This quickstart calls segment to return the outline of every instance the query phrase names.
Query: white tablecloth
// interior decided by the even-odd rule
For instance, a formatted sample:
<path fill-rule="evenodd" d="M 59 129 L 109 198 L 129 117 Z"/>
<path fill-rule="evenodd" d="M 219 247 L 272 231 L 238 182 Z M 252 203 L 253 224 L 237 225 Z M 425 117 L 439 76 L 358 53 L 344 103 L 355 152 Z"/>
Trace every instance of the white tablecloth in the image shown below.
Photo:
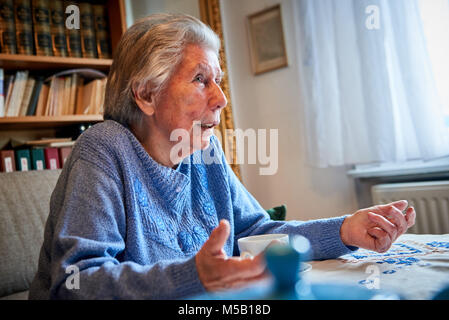
<path fill-rule="evenodd" d="M 385 290 L 396 293 L 407 299 L 430 299 L 444 287 L 449 285 L 449 234 L 441 235 L 424 235 L 404 234 L 393 244 L 389 251 L 381 253 L 360 249 L 351 254 L 345 255 L 337 259 L 311 262 L 312 268 L 309 272 L 305 272 L 303 276 L 313 283 L 324 282 L 355 284 L 375 290 Z"/>

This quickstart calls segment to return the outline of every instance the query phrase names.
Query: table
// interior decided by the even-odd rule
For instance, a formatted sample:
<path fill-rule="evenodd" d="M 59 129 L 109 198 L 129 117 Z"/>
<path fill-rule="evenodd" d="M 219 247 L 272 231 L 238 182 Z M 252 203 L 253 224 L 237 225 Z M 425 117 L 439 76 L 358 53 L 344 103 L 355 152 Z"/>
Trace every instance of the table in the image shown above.
<path fill-rule="evenodd" d="M 363 249 L 359 249 L 351 254 L 344 255 L 337 259 L 309 262 L 312 266 L 311 270 L 302 275 L 312 283 L 330 282 L 364 286 L 369 289 L 376 290 L 376 289 L 385 290 L 395 293 L 406 299 L 419 300 L 430 299 L 444 287 L 449 285 L 449 234 L 439 235 L 427 235 L 405 234 L 400 236 L 388 251 L 384 253 L 379 253 Z"/>

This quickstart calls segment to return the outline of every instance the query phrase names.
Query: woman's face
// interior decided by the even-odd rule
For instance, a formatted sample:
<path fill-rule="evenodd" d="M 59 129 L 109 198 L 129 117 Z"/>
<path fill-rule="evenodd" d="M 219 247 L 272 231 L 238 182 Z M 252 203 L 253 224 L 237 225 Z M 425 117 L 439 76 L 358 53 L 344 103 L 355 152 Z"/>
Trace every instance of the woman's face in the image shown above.
<path fill-rule="evenodd" d="M 152 122 L 153 129 L 157 130 L 160 138 L 167 139 L 172 147 L 176 145 L 183 148 L 183 157 L 187 156 L 196 150 L 207 148 L 214 129 L 219 123 L 221 110 L 226 106 L 227 100 L 220 87 L 222 73 L 217 56 L 213 50 L 189 44 L 185 49 L 182 61 L 175 70 L 164 90 L 154 100 L 154 111 Z"/>

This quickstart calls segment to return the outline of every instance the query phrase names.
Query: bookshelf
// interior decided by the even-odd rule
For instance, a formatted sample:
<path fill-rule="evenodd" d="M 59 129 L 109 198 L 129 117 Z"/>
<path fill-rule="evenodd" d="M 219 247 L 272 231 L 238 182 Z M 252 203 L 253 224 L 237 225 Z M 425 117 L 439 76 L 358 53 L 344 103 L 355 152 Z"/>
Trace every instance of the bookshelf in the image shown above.
<path fill-rule="evenodd" d="M 38 137 L 42 134 L 55 133 L 61 133 L 65 127 L 69 128 L 80 124 L 101 122 L 103 120 L 102 115 L 64 115 L 60 116 L 30 116 L 8 117 L 0 117 L 0 139 L 12 138 L 16 135 L 32 139 Z M 112 59 L 84 58 L 29 55 L 0 53 L 0 68 L 4 68 L 4 72 L 14 72 L 18 70 L 28 70 L 36 74 L 48 75 L 50 73 L 69 69 L 80 68 L 89 68 L 101 71 L 107 74 L 112 63 Z M 113 54 L 120 38 L 126 29 L 126 17 L 124 0 L 105 0 L 101 2 L 105 4 L 108 16 L 110 43 L 111 49 Z"/>
<path fill-rule="evenodd" d="M 103 119 L 102 115 L 64 115 L 60 116 L 32 116 L 10 117 L 4 117 L 0 118 L 0 127 L 5 130 L 26 130 L 31 129 L 54 128 L 58 127 L 58 128 L 70 125 L 81 123 L 92 123 L 101 122 Z"/>
<path fill-rule="evenodd" d="M 21 69 L 31 70 L 36 71 L 45 69 L 47 71 L 55 70 L 53 71 L 76 68 L 90 68 L 99 70 L 107 73 L 112 63 L 112 59 L 81 58 L 63 57 L 43 56 L 16 54 L 4 54 L 0 53 L 0 68 L 2 68 L 6 71 Z"/>

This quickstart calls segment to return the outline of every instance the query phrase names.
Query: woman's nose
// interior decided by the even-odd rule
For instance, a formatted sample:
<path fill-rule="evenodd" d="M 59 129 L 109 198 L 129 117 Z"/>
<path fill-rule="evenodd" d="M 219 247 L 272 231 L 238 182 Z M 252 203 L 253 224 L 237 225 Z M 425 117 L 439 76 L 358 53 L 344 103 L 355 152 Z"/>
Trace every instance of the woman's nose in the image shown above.
<path fill-rule="evenodd" d="M 221 85 L 215 84 L 214 85 L 213 96 L 210 101 L 211 103 L 211 107 L 214 109 L 221 109 L 227 106 L 227 99 L 220 86 Z"/>

